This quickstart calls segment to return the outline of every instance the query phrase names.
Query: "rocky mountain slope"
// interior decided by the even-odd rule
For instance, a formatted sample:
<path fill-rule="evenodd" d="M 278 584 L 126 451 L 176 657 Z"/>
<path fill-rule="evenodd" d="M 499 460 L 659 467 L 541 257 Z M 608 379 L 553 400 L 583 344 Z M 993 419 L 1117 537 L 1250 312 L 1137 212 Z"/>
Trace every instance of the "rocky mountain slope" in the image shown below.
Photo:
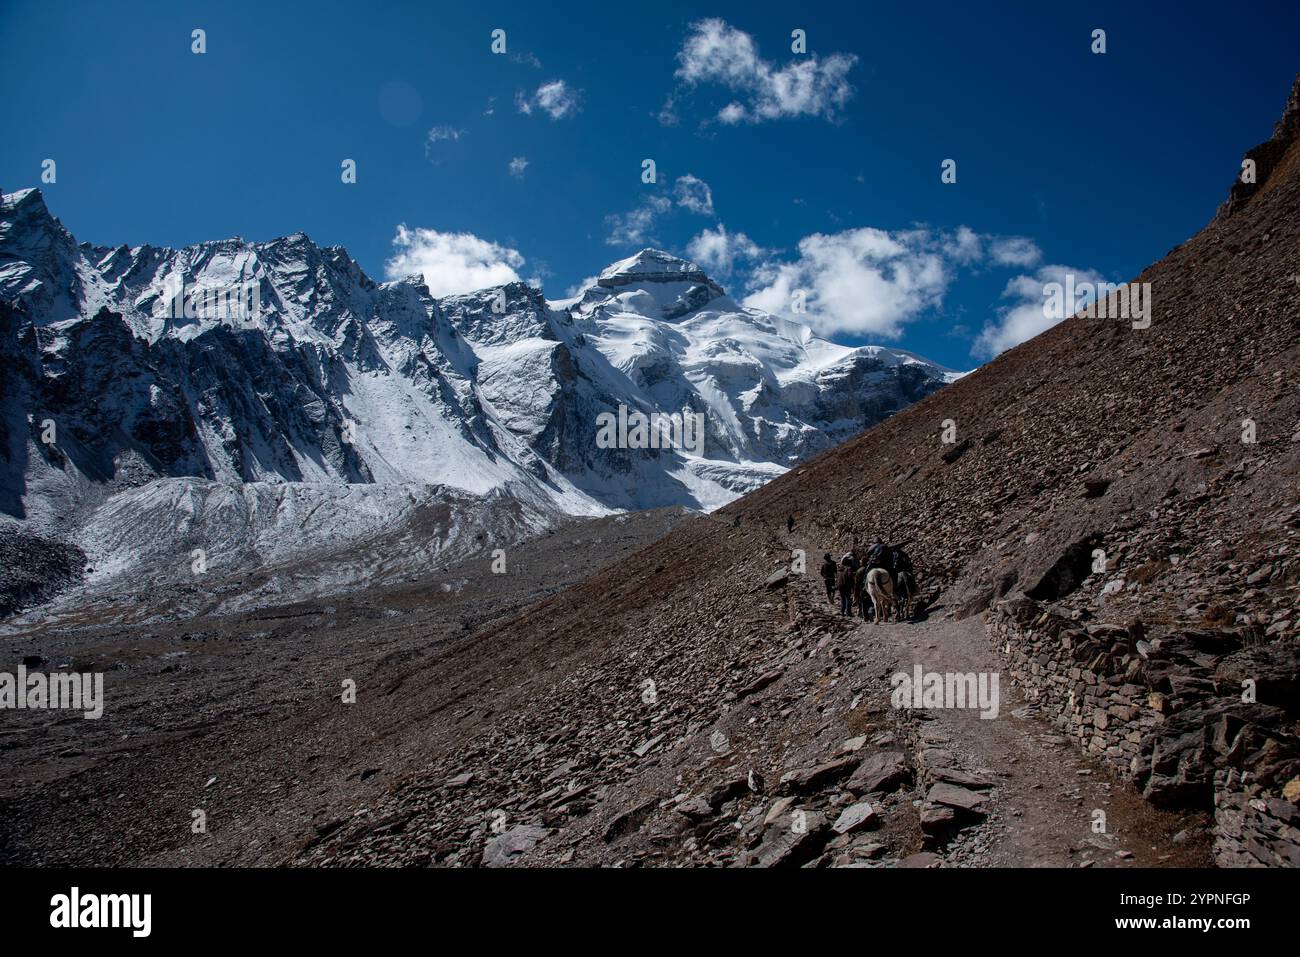
<path fill-rule="evenodd" d="M 937 621 L 990 613 L 990 625 L 1036 603 L 1014 644 L 1005 629 L 989 633 L 1009 680 L 1044 723 L 1035 761 L 1069 740 L 1108 761 L 1110 724 L 1122 724 L 1133 756 L 1114 770 L 1156 803 L 1202 816 L 1221 864 L 1300 864 L 1297 657 L 1300 597 L 1300 399 L 1293 379 L 1300 357 L 1300 144 L 1295 135 L 1295 95 L 1269 151 L 1278 158 L 1253 194 L 1135 279 L 1151 284 L 1152 324 L 1075 316 L 880 425 L 721 510 L 722 522 L 700 520 L 520 619 L 445 654 L 404 678 L 413 698 L 447 715 L 445 731 L 424 727 L 419 771 L 366 802 L 366 814 L 308 840 L 293 859 L 318 863 L 841 863 L 907 856 L 917 827 L 932 838 L 997 803 L 1000 766 L 962 766 L 960 741 L 925 736 L 926 716 L 892 710 L 884 680 L 892 657 L 869 628 L 850 631 L 817 607 L 818 584 L 787 572 L 794 548 L 839 551 L 877 536 L 907 544 Z M 1091 808 L 1080 799 L 1067 819 L 1080 847 L 1090 838 Z M 865 799 L 877 814 L 878 834 L 838 816 Z M 1074 658 L 1052 686 L 1038 679 L 1061 646 Z M 1178 854 L 1172 831 L 1139 831 L 1158 853 Z M 908 781 L 925 783 L 915 801 L 895 798 Z M 935 663 L 943 653 L 922 643 L 914 662 Z"/>
<path fill-rule="evenodd" d="M 519 283 L 434 301 L 419 277 L 375 284 L 340 247 L 320 248 L 302 233 L 262 244 L 233 239 L 179 249 L 80 246 L 49 212 L 38 190 L 5 195 L 0 211 L 0 359 L 6 372 L 0 397 L 0 513 L 22 524 L 5 523 L 3 534 L 83 550 L 99 584 L 130 571 L 144 581 L 188 575 L 195 548 L 224 570 L 297 559 L 410 522 L 431 508 L 450 512 L 444 531 L 411 557 L 454 558 L 482 534 L 506 547 L 569 516 L 672 505 L 713 509 L 950 382 L 957 375 L 907 353 L 875 347 L 844 348 L 814 337 L 805 326 L 738 306 L 695 265 L 650 249 L 613 265 L 575 299 L 549 303 L 538 290 Z M 688 411 L 704 416 L 703 445 L 685 448 L 605 448 L 597 441 L 600 415 Z"/>
<path fill-rule="evenodd" d="M 192 741 L 126 741 L 121 760 L 24 795 L 5 809 L 26 859 L 193 864 L 870 866 L 1017 863 L 1094 866 L 1297 863 L 1300 774 L 1298 667 L 1300 400 L 1293 383 L 1300 352 L 1300 152 L 1289 110 L 1269 151 L 1277 160 L 1259 188 L 1136 279 L 1151 284 L 1151 326 L 1076 316 L 872 429 L 712 514 L 688 520 L 655 544 L 498 624 L 363 679 L 355 705 L 340 701 L 337 670 L 322 666 L 320 694 L 302 697 L 291 714 L 193 734 Z M 877 627 L 834 616 L 815 575 L 817 556 L 880 536 L 907 546 L 917 564 L 926 603 L 922 622 Z M 968 711 L 895 709 L 888 676 L 911 667 L 1003 674 L 1002 708 L 988 721 Z M 207 808 L 211 829 L 195 836 L 184 827 L 195 807 Z M 56 853 L 39 840 L 53 828 L 68 838 Z"/>

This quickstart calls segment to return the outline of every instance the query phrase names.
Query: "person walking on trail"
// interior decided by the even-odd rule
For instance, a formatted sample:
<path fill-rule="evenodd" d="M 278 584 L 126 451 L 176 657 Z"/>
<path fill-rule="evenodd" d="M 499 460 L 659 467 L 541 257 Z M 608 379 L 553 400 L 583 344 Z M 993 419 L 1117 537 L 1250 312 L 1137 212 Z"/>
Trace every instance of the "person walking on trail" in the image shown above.
<path fill-rule="evenodd" d="M 787 532 L 792 533 L 795 524 L 795 520 L 792 514 L 787 517 Z"/>
<path fill-rule="evenodd" d="M 821 574 L 826 586 L 828 600 L 834 603 L 837 584 L 838 572 L 836 564 L 829 552 L 824 554 L 824 559 L 821 569 Z"/>
<path fill-rule="evenodd" d="M 853 592 L 855 581 L 855 569 L 846 556 L 839 567 L 838 586 L 840 601 L 840 615 L 853 616 Z"/>

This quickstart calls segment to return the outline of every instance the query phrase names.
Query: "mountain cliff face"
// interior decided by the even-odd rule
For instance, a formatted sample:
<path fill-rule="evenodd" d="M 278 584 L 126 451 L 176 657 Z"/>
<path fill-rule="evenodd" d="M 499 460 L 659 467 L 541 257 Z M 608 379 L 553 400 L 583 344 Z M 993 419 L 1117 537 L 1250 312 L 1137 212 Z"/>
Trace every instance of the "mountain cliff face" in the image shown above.
<path fill-rule="evenodd" d="M 5 195 L 0 211 L 0 353 L 6 372 L 0 400 L 0 512 L 22 523 L 22 531 L 78 544 L 100 576 L 133 567 L 150 554 L 161 569 L 188 569 L 190 552 L 216 540 L 215 559 L 228 567 L 332 546 L 408 519 L 412 509 L 451 497 L 459 504 L 452 516 L 510 499 L 502 524 L 479 516 L 466 520 L 504 545 L 567 516 L 672 505 L 714 509 L 939 388 L 958 375 L 905 352 L 877 347 L 845 348 L 815 337 L 806 326 L 740 306 L 694 264 L 651 249 L 614 264 L 576 298 L 553 303 L 522 282 L 434 301 L 419 277 L 375 284 L 341 247 L 320 248 L 302 233 L 261 244 L 232 239 L 179 249 L 80 246 L 49 212 L 38 190 Z M 702 448 L 601 448 L 596 437 L 599 417 L 623 413 L 688 412 L 704 416 Z"/>

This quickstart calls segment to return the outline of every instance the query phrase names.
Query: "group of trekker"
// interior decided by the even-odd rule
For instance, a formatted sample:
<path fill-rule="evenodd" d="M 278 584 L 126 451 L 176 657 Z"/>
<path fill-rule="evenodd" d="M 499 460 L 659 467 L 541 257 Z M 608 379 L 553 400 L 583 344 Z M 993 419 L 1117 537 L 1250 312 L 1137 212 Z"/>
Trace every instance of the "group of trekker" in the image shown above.
<path fill-rule="evenodd" d="M 888 600 L 893 601 L 896 595 L 901 619 L 904 607 L 910 615 L 912 600 L 916 592 L 915 574 L 911 559 L 900 546 L 889 546 L 877 541 L 865 548 L 856 547 L 844 554 L 837 564 L 829 552 L 825 554 L 821 570 L 829 600 L 834 603 L 838 592 L 841 615 L 853 616 L 857 607 L 864 619 L 871 618 L 875 612 L 870 591 L 867 585 L 869 574 L 873 569 L 884 569 L 888 574 L 891 587 Z M 889 617 L 892 609 L 881 609 L 885 614 L 876 618 Z"/>

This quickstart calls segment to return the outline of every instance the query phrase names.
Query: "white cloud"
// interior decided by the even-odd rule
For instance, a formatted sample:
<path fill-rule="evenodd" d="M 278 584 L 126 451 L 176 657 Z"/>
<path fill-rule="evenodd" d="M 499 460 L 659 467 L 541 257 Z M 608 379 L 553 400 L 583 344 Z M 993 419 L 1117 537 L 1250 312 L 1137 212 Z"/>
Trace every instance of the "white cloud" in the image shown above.
<path fill-rule="evenodd" d="M 936 230 L 924 226 L 891 232 L 868 227 L 805 237 L 799 244 L 797 261 L 766 260 L 753 270 L 744 304 L 806 322 L 822 335 L 839 334 L 896 338 L 905 324 L 942 305 L 946 291 L 962 268 L 977 271 L 987 266 L 1031 266 L 1042 257 L 1038 247 L 1030 238 L 982 234 L 963 224 L 954 230 Z M 988 325 L 978 338 L 974 352 L 992 355 L 1040 330 L 1027 309 L 1029 291 L 1036 295 L 1041 318 L 1041 284 L 1056 267 L 1043 267 L 1038 277 L 1020 276 L 1010 282 L 1004 295 L 1023 300 L 999 311 L 999 320 Z M 701 248 L 714 255 L 721 238 L 710 235 Z M 1078 272 L 1081 281 L 1095 274 Z M 802 303 L 803 311 L 796 310 L 796 299 Z"/>
<path fill-rule="evenodd" d="M 508 165 L 508 169 L 511 176 L 518 178 L 522 178 L 529 163 L 527 157 L 513 157 Z"/>
<path fill-rule="evenodd" d="M 761 58 L 753 37 L 716 17 L 694 23 L 678 55 L 679 66 L 674 76 L 690 87 L 710 82 L 720 84 L 740 96 L 722 108 L 716 117 L 723 123 L 732 124 L 804 116 L 817 116 L 832 119 L 854 94 L 854 88 L 846 77 L 857 62 L 857 56 L 839 53 L 820 58 L 815 55 L 803 55 L 782 67 Z"/>
<path fill-rule="evenodd" d="M 466 292 L 515 281 L 520 278 L 517 270 L 523 266 L 525 259 L 518 251 L 478 237 L 469 233 L 446 233 L 424 228 L 411 229 L 401 223 L 393 240 L 394 254 L 385 264 L 385 275 L 390 280 L 421 274 L 433 297 L 437 297 Z"/>
<path fill-rule="evenodd" d="M 718 120 L 727 125 L 734 125 L 743 122 L 747 115 L 744 107 L 740 104 L 736 102 L 732 102 L 720 110 L 717 116 Z"/>
<path fill-rule="evenodd" d="M 892 233 L 874 228 L 860 228 L 833 234 L 813 234 L 800 241 L 798 261 L 765 263 L 755 271 L 750 284 L 754 289 L 743 304 L 804 321 L 824 335 L 843 333 L 894 338 L 901 334 L 904 323 L 941 304 L 952 274 L 943 252 L 944 240 L 925 230 Z"/>
<path fill-rule="evenodd" d="M 678 178 L 674 185 L 674 197 L 678 206 L 700 215 L 713 216 L 714 212 L 711 188 L 702 180 L 689 173 Z"/>
<path fill-rule="evenodd" d="M 1060 317 L 1050 315 L 1044 307 L 1047 298 L 1045 291 L 1049 283 L 1065 283 L 1066 276 L 1072 274 L 1076 285 L 1103 281 L 1104 277 L 1094 271 L 1058 265 L 1044 265 L 1032 275 L 1019 275 L 1009 281 L 1003 292 L 1003 297 L 1012 300 L 1011 304 L 1000 308 L 997 320 L 986 323 L 972 348 L 972 355 L 983 358 L 991 358 L 1039 334 L 1061 321 Z M 1080 300 L 1070 314 L 1088 304 Z"/>
<path fill-rule="evenodd" d="M 652 195 L 639 206 L 625 214 L 606 216 L 606 224 L 610 228 L 605 242 L 610 245 L 643 245 L 653 240 L 652 231 L 658 217 L 672 208 L 672 203 L 668 198 L 661 195 Z"/>
<path fill-rule="evenodd" d="M 541 84 L 532 96 L 526 95 L 522 90 L 516 93 L 516 108 L 523 114 L 531 114 L 534 109 L 539 109 L 553 120 L 558 120 L 575 114 L 580 111 L 581 92 L 568 86 L 565 81 L 556 79 Z"/>
<path fill-rule="evenodd" d="M 1041 251 L 1032 240 L 1022 237 L 999 237 L 991 242 L 989 252 L 992 259 L 999 265 L 1023 267 L 1029 267 L 1038 263 L 1042 257 Z"/>
<path fill-rule="evenodd" d="M 969 227 L 962 225 L 948 239 L 945 244 L 945 253 L 956 262 L 965 265 L 978 261 L 984 254 L 980 236 Z"/>
<path fill-rule="evenodd" d="M 437 146 L 442 143 L 458 141 L 462 136 L 466 135 L 466 131 L 451 126 L 443 125 L 429 129 L 426 136 L 425 145 L 426 156 L 437 163 Z"/>
<path fill-rule="evenodd" d="M 766 252 L 743 233 L 729 233 L 720 222 L 715 229 L 705 229 L 691 240 L 687 248 L 688 257 L 712 275 L 724 277 L 731 273 L 737 261 L 742 259 L 757 260 Z"/>
<path fill-rule="evenodd" d="M 688 173 L 676 179 L 671 190 L 672 198 L 661 194 L 652 194 L 637 207 L 625 214 L 611 214 L 604 219 L 610 231 L 605 240 L 608 245 L 643 245 L 654 240 L 652 232 L 658 219 L 676 207 L 693 213 L 713 217 L 714 213 L 712 191 L 706 182 Z"/>

